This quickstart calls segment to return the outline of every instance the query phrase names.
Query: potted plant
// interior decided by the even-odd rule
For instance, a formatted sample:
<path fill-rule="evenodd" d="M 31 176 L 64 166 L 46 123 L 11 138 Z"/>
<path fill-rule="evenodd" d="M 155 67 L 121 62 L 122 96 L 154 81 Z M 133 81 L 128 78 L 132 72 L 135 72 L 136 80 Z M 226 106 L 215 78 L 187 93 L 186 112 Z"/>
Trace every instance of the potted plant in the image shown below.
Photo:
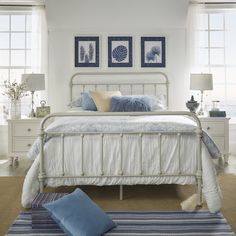
<path fill-rule="evenodd" d="M 21 98 L 25 96 L 27 96 L 26 91 L 26 84 L 22 83 L 12 82 L 12 83 L 9 81 L 4 81 L 4 86 L 5 90 L 3 93 L 3 95 L 7 95 L 11 102 L 10 112 L 11 116 L 11 119 L 20 119 L 21 117 Z"/>

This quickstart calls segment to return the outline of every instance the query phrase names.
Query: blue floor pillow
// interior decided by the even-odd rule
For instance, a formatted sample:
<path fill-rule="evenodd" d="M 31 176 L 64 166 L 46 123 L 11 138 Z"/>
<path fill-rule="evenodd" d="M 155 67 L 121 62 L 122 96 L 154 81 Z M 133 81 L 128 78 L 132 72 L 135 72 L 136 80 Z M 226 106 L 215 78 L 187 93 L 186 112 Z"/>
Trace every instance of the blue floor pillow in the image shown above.
<path fill-rule="evenodd" d="M 108 231 L 115 227 L 116 225 L 109 216 L 92 201 L 84 192 L 77 188 L 73 193 L 69 194 L 58 200 L 43 205 L 50 213 L 52 217 L 64 231 L 64 232 L 70 236 L 99 236 L 104 234 Z"/>

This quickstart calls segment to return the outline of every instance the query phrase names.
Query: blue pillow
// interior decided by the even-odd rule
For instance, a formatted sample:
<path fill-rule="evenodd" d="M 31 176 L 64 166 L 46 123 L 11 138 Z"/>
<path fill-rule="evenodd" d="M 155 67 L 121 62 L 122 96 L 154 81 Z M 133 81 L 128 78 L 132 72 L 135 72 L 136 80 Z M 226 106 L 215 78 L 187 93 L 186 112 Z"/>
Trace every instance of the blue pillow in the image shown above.
<path fill-rule="evenodd" d="M 146 96 L 123 96 L 119 97 L 117 96 L 113 96 L 111 100 L 111 112 L 135 112 L 133 111 L 140 112 L 146 112 L 151 111 L 151 100 Z"/>
<path fill-rule="evenodd" d="M 98 111 L 97 110 L 97 108 L 92 98 L 89 93 L 90 92 L 83 92 L 81 93 L 82 101 L 82 106 L 84 110 Z"/>
<path fill-rule="evenodd" d="M 64 231 L 64 232 L 70 236 L 84 235 L 85 236 L 98 236 L 102 235 L 116 226 L 116 225 L 109 216 L 98 207 L 84 192 L 77 188 L 73 193 L 67 195 L 62 198 L 55 201 L 43 205 L 50 213 L 52 217 Z"/>

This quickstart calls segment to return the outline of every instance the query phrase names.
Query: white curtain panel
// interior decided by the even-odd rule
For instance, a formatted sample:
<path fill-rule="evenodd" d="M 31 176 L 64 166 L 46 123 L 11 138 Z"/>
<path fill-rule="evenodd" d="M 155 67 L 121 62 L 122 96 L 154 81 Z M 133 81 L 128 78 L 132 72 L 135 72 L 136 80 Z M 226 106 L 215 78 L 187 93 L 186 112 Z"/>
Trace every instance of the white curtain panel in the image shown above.
<path fill-rule="evenodd" d="M 41 73 L 45 74 L 46 82 L 45 81 L 46 88 L 47 90 L 47 75 L 48 69 L 47 71 L 48 63 L 48 46 L 47 48 L 48 34 L 46 17 L 45 8 L 42 6 L 34 6 L 32 9 L 32 43 L 31 41 L 32 49 L 32 56 L 31 60 L 32 70 L 33 73 Z M 44 99 L 45 101 L 46 97 L 46 91 L 41 91 L 43 92 L 37 92 L 35 98 L 35 104 L 39 104 L 40 100 Z"/>

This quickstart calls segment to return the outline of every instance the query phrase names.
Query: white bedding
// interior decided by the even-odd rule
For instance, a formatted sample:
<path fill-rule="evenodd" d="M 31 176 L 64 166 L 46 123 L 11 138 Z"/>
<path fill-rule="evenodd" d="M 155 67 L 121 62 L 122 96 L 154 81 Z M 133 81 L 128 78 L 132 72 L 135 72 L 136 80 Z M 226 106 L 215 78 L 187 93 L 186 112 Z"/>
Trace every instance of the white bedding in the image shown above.
<path fill-rule="evenodd" d="M 133 131 L 137 132 L 146 131 L 184 131 L 190 133 L 181 137 L 181 160 L 180 169 L 182 173 L 196 172 L 197 161 L 195 149 L 196 147 L 196 136 L 190 134 L 195 128 L 194 122 L 187 118 L 178 116 L 174 117 L 166 116 L 143 116 L 141 117 L 91 117 L 61 118 L 52 123 L 48 128 L 49 131 L 65 131 L 102 132 L 111 131 L 116 132 Z M 196 183 L 195 177 L 131 177 L 87 178 L 85 177 L 81 179 L 48 179 L 46 182 L 48 186 L 55 187 L 65 185 L 111 185 L 158 184 L 192 184 Z M 211 212 L 217 212 L 221 207 L 221 203 L 222 199 L 219 187 L 216 180 L 215 170 L 211 155 L 203 143 L 202 148 L 203 190 L 208 207 Z M 101 140 L 99 135 L 95 136 L 85 136 L 83 149 L 84 149 L 83 169 L 86 175 L 100 175 L 101 171 L 101 167 L 100 144 Z M 119 175 L 120 169 L 120 139 L 119 135 L 104 135 L 104 150 L 103 167 L 105 175 Z M 158 156 L 159 150 L 157 135 L 144 135 L 142 144 L 143 150 L 142 171 L 144 175 L 159 173 L 160 168 L 160 164 Z M 22 196 L 22 203 L 23 207 L 29 207 L 39 190 L 38 173 L 39 175 L 39 158 L 36 142 L 31 150 L 30 157 L 36 158 L 25 179 Z M 131 135 L 124 135 L 123 148 L 123 161 L 122 170 L 125 175 L 134 175 L 140 173 L 139 148 L 137 138 Z M 81 175 L 81 137 L 77 136 L 65 137 L 65 174 L 74 175 Z M 177 140 L 176 136 L 163 135 L 162 140 L 162 155 L 161 166 L 162 172 L 172 174 L 177 173 L 179 169 Z M 57 175 L 62 174 L 62 168 L 61 141 L 59 137 L 49 138 L 45 145 L 45 170 L 47 175 Z"/>

